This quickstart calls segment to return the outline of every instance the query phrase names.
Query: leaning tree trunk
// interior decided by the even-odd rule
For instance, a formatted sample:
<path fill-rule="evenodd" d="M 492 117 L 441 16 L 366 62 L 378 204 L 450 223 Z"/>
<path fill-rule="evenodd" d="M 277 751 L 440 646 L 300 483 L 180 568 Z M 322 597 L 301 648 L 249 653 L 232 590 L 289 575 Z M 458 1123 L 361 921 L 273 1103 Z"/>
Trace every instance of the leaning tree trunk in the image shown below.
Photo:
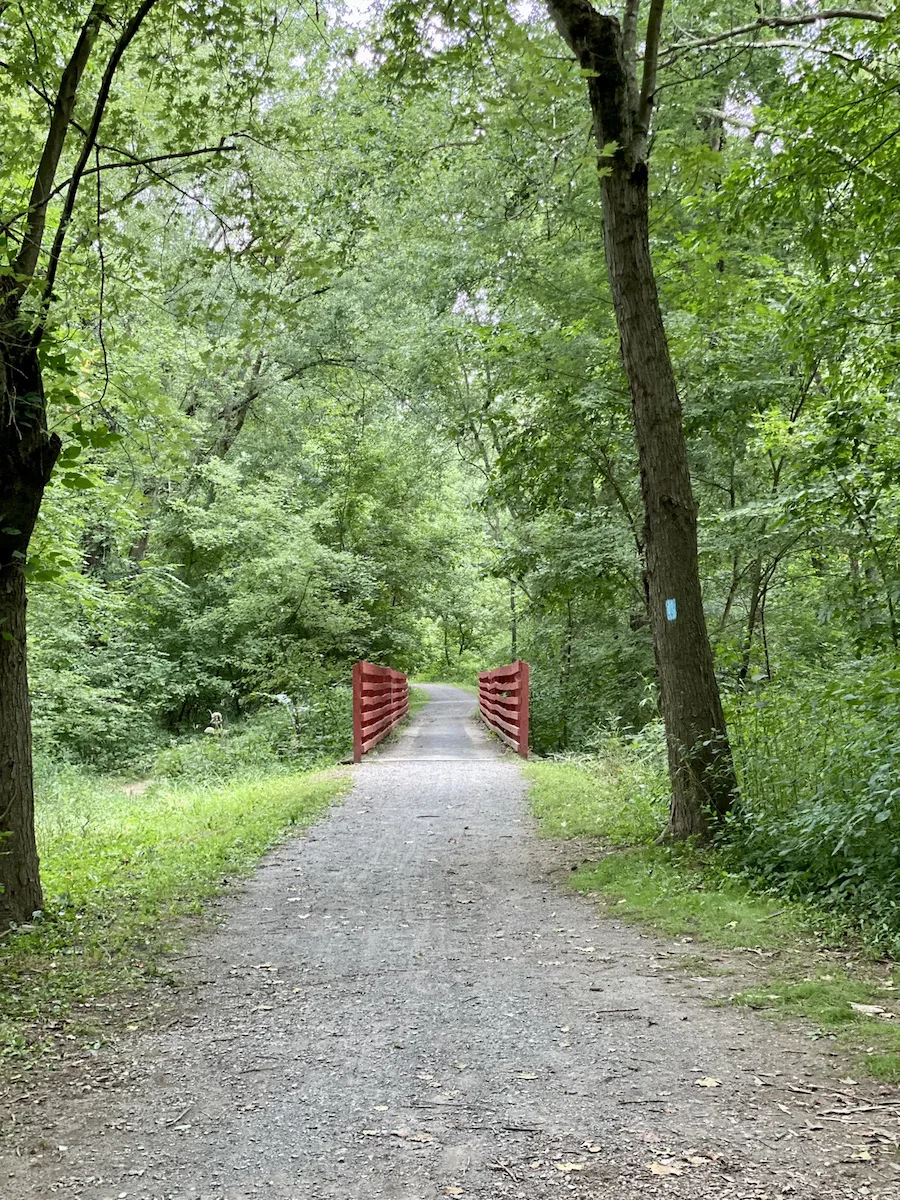
<path fill-rule="evenodd" d="M 672 786 L 670 833 L 677 838 L 703 834 L 731 807 L 735 784 L 701 593 L 698 556 L 697 509 L 692 492 L 681 410 L 650 257 L 648 229 L 648 178 L 646 164 L 638 163 L 634 169 L 613 169 L 602 181 L 605 248 L 624 365 L 631 389 L 645 519 L 644 538 L 648 602 Z"/>
<path fill-rule="evenodd" d="M 697 543 L 697 512 L 691 486 L 681 408 L 661 312 L 649 245 L 649 192 L 646 150 L 663 0 L 651 0 L 642 86 L 639 91 L 636 74 L 637 0 L 628 0 L 624 30 L 615 17 L 596 12 L 589 0 L 547 0 L 550 13 L 585 73 L 600 161 L 605 253 L 624 367 L 629 383 L 640 468 L 645 523 L 643 536 L 648 609 L 654 644 L 661 709 L 665 725 L 672 796 L 668 834 L 675 838 L 706 835 L 729 811 L 735 795 L 735 778 L 702 602 Z"/>
<path fill-rule="evenodd" d="M 45 488 L 60 448 L 59 438 L 48 436 L 39 364 L 34 349 L 22 346 L 10 331 L 18 328 L 15 319 L 5 324 L 0 341 L 0 587 L 0 837 L 0 927 L 26 921 L 43 905 L 35 838 L 30 706 L 26 658 L 26 610 L 25 557 Z"/>

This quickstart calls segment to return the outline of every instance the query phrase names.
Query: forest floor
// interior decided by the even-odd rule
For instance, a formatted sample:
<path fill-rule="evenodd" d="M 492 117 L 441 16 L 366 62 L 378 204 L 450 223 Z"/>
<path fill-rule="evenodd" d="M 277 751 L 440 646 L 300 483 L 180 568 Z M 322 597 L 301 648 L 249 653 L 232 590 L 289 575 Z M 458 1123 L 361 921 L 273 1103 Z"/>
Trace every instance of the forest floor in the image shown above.
<path fill-rule="evenodd" d="M 197 937 L 180 961 L 185 984 L 168 1018 L 144 1032 L 123 1030 L 88 1060 L 2 1082 L 2 1100 L 12 1119 L 0 1152 L 0 1195 L 5 1200 L 60 1196 L 99 1200 L 297 1200 L 600 1197 L 610 1200 L 652 1196 L 700 1199 L 900 1197 L 893 1147 L 900 1139 L 895 1089 L 844 1079 L 846 1066 L 829 1047 L 742 1009 L 712 1006 L 716 985 L 671 965 L 688 947 L 599 917 L 596 903 L 564 886 L 576 849 L 539 840 L 525 804 L 525 782 L 514 758 L 500 750 L 472 719 L 472 696 L 453 687 L 426 685 L 432 700 L 398 739 L 357 768 L 355 788 L 322 825 L 270 854 L 246 889 L 223 902 L 220 927 Z"/>

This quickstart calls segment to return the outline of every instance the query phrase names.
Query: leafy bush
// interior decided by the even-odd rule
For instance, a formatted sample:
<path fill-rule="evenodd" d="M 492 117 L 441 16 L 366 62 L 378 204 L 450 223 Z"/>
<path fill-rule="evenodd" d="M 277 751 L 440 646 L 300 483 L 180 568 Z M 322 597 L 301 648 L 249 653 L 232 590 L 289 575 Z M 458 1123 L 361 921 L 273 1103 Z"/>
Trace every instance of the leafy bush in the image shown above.
<path fill-rule="evenodd" d="M 219 781 L 260 771 L 292 770 L 345 757 L 352 749 L 352 693 L 350 687 L 336 686 L 306 698 L 306 702 L 298 703 L 285 696 L 279 697 L 280 705 L 262 711 L 245 721 L 205 735 L 176 740 L 156 757 L 154 775 L 174 780 Z"/>
<path fill-rule="evenodd" d="M 778 887 L 784 894 L 814 900 L 816 904 L 852 914 L 884 941 L 900 947 L 900 741 L 900 668 L 874 660 L 847 666 L 838 679 L 809 676 L 798 685 L 774 685 L 737 705 L 730 721 L 743 802 L 722 848 L 731 867 L 765 885 Z"/>

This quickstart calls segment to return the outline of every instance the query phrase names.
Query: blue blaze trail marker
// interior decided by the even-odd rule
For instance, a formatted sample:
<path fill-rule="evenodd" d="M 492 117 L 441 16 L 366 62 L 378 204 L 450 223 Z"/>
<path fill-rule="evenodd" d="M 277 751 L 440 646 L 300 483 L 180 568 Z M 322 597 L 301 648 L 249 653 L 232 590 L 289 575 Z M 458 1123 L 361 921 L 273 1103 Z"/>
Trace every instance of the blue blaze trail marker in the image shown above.
<path fill-rule="evenodd" d="M 666 616 L 668 621 L 675 621 L 677 616 L 677 606 L 675 598 L 666 600 Z"/>

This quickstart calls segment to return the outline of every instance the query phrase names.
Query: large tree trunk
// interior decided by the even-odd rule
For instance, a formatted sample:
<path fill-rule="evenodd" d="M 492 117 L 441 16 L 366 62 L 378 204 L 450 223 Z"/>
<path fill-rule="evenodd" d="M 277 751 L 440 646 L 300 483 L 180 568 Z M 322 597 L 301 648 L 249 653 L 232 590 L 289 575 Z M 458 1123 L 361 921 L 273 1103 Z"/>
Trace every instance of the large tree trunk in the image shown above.
<path fill-rule="evenodd" d="M 13 317 L 0 334 L 0 582 L 0 926 L 27 921 L 42 904 L 35 836 L 30 707 L 26 660 L 26 610 L 25 557 L 43 495 L 60 448 L 59 438 L 48 436 L 40 370 L 35 350 L 16 336 L 19 326 Z"/>
<path fill-rule="evenodd" d="M 649 245 L 649 193 L 646 154 L 663 0 L 651 0 L 643 81 L 639 90 L 636 73 L 637 0 L 628 0 L 624 30 L 616 18 L 596 12 L 589 0 L 547 0 L 551 15 L 585 73 L 600 161 L 605 253 L 625 372 L 629 381 L 640 468 L 645 521 L 643 538 L 649 615 L 653 637 L 661 708 L 665 724 L 672 795 L 668 833 L 675 838 L 706 835 L 729 811 L 735 795 L 735 779 L 701 596 L 697 539 L 697 511 L 691 488 L 682 413 L 661 312 Z"/>
<path fill-rule="evenodd" d="M 30 709 L 26 665 L 25 615 L 26 607 L 24 570 L 21 564 L 0 567 L 0 748 L 0 790 L 4 803 L 0 818 L 0 926 L 27 921 L 42 905 L 38 858 L 34 833 Z"/>
<path fill-rule="evenodd" d="M 648 226 L 648 177 L 646 165 L 640 161 L 633 169 L 615 167 L 602 181 L 605 250 L 624 365 L 630 386 L 639 459 L 645 519 L 644 538 L 649 610 L 673 791 L 669 833 L 678 838 L 703 834 L 731 808 L 735 784 L 701 593 L 697 540 L 697 511 L 690 480 L 681 409 L 664 328 L 650 256 Z"/>

